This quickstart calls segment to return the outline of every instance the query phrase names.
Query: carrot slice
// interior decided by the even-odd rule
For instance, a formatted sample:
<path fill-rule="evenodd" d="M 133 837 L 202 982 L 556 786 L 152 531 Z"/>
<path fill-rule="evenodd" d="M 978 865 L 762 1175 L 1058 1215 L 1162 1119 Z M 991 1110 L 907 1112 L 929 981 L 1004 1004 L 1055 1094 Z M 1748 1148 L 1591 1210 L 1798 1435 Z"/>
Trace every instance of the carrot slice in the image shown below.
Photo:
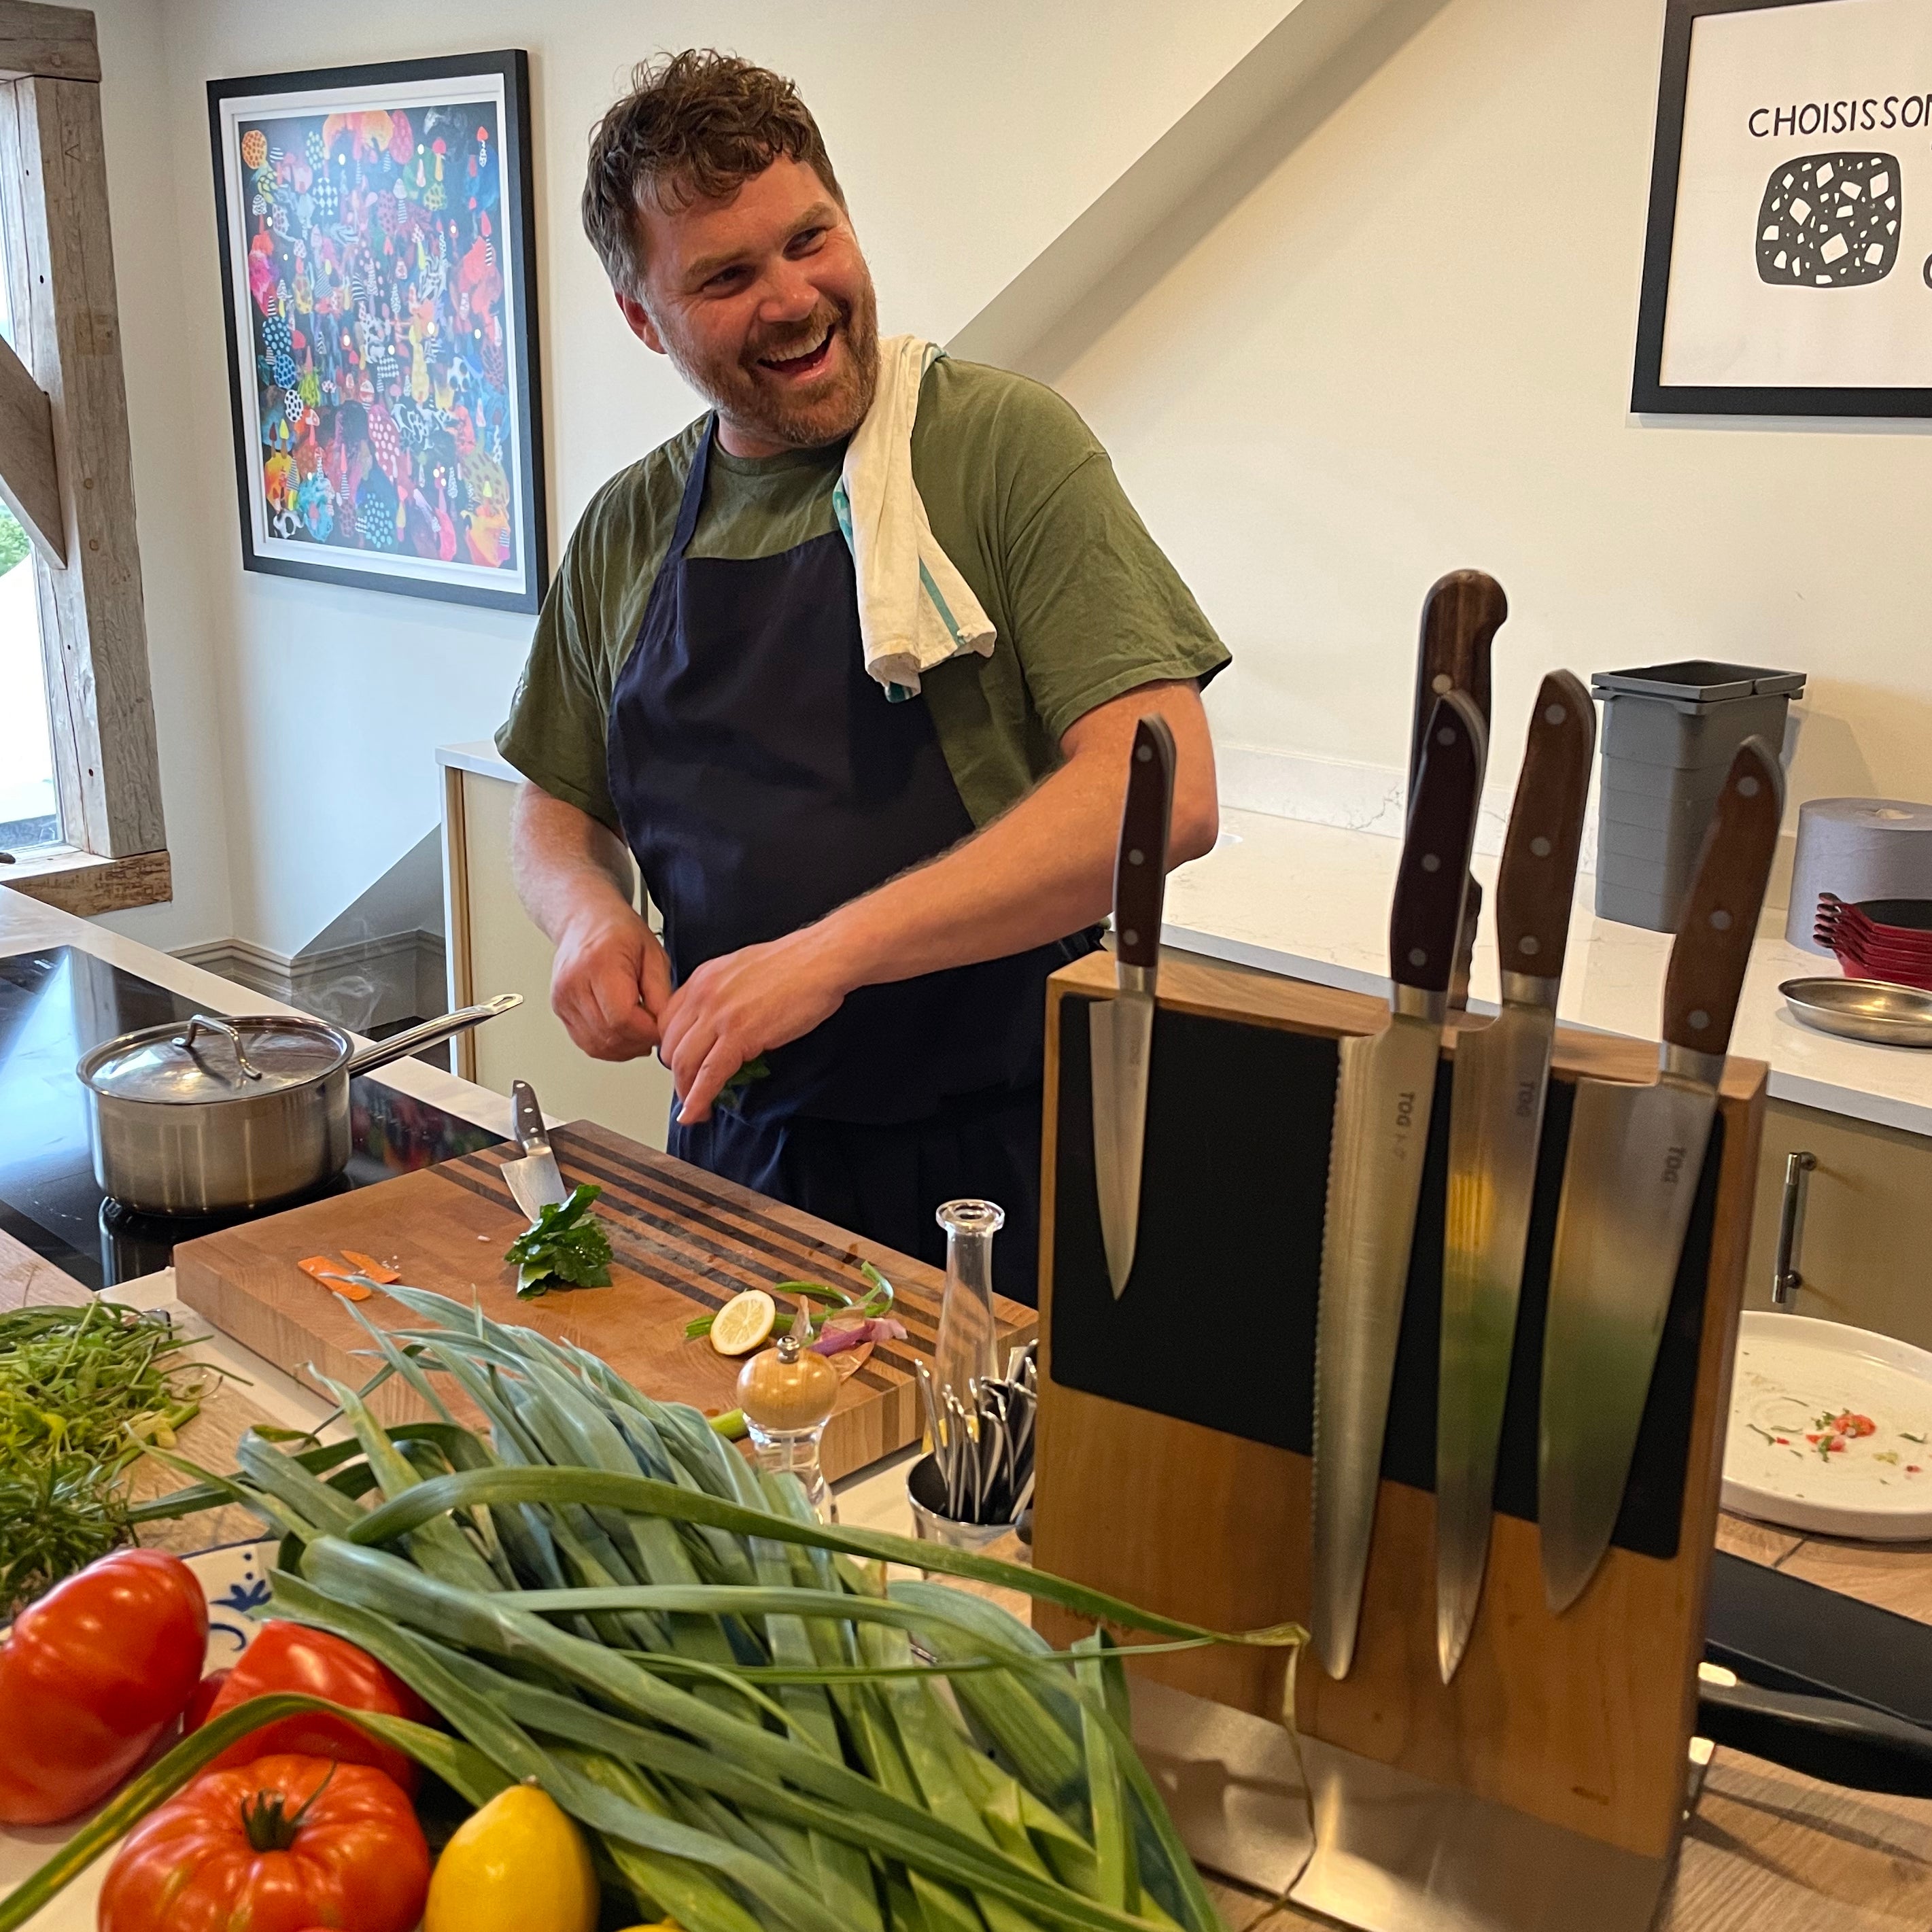
<path fill-rule="evenodd" d="M 388 1285 L 400 1282 L 401 1278 L 399 1274 L 371 1256 L 355 1250 L 346 1248 L 341 1251 L 345 1258 L 358 1272 L 380 1284 Z"/>
<path fill-rule="evenodd" d="M 369 1298 L 371 1291 L 348 1279 L 342 1267 L 328 1256 L 314 1256 L 298 1260 L 296 1265 L 322 1286 L 349 1300 L 357 1301 Z"/>

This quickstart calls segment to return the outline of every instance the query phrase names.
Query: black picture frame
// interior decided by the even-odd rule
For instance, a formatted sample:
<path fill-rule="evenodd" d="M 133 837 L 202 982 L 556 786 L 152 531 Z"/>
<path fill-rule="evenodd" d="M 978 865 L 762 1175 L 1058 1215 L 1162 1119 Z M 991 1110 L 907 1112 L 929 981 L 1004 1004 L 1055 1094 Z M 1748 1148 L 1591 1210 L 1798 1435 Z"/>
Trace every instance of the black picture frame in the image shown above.
<path fill-rule="evenodd" d="M 529 56 L 519 49 L 212 80 L 207 88 L 243 567 L 249 571 L 509 611 L 536 612 L 550 576 L 539 358 Z M 290 334 L 269 340 L 250 275 L 274 275 L 278 290 L 311 269 L 310 301 L 328 278 L 332 303 L 353 301 L 320 359 L 321 307 L 302 309 L 302 291 L 268 298 Z M 250 122 L 310 123 L 301 153 L 276 147 L 256 130 L 252 166 L 243 151 Z M 453 107 L 495 107 L 496 154 L 488 154 L 489 118 L 458 132 Z M 419 268 L 412 278 L 391 246 L 400 231 Z M 391 117 L 392 146 L 362 130 Z M 464 322 L 478 347 L 447 345 Z M 394 523 L 386 536 L 383 509 L 392 498 Z M 283 357 L 294 380 L 277 383 Z"/>
<path fill-rule="evenodd" d="M 1631 400 L 1632 412 L 1641 415 L 1908 418 L 1932 416 L 1932 388 L 1875 386 L 1786 386 L 1666 384 L 1662 374 L 1693 34 L 1696 21 L 1705 16 L 1769 11 L 1786 6 L 1839 4 L 1841 0 L 1667 0 Z"/>

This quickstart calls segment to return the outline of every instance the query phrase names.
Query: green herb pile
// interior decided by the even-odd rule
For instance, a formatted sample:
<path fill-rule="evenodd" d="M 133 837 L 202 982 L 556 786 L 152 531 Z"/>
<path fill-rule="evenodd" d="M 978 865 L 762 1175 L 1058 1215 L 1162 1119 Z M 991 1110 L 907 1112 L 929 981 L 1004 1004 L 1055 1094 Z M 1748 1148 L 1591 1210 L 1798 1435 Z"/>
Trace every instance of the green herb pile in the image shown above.
<path fill-rule="evenodd" d="M 566 1201 L 542 1208 L 537 1221 L 511 1245 L 504 1258 L 519 1267 L 518 1297 L 530 1299 L 558 1286 L 577 1288 L 609 1286 L 613 1250 L 603 1226 L 588 1211 L 603 1190 L 593 1183 L 576 1186 Z"/>
<path fill-rule="evenodd" d="M 128 1539 L 128 1521 L 121 1479 L 152 1444 L 172 1446 L 175 1431 L 197 1412 L 205 1384 L 196 1366 L 178 1360 L 184 1346 L 164 1315 L 144 1313 L 94 1300 L 83 1307 L 29 1307 L 0 1315 L 0 1623 L 64 1577 Z"/>
<path fill-rule="evenodd" d="M 151 1514 L 242 1501 L 283 1535 L 268 1614 L 334 1634 L 375 1654 L 428 1700 L 452 1736 L 391 1718 L 354 1720 L 412 1754 L 473 1805 L 518 1780 L 536 1783 L 592 1834 L 612 1923 L 670 1917 L 687 1932 L 1216 1932 L 1221 1922 L 1130 1739 L 1123 1652 L 1100 1631 L 1062 1653 L 991 1601 L 932 1581 L 886 1580 L 890 1563 L 1022 1589 L 1094 1622 L 1147 1632 L 1153 1649 L 1299 1642 L 1292 1626 L 1224 1636 L 987 1556 L 818 1521 L 795 1478 L 764 1472 L 723 1444 L 695 1409 L 648 1400 L 592 1354 L 424 1292 L 392 1288 L 416 1324 L 388 1334 L 356 1310 L 381 1359 L 443 1418 L 385 1431 L 354 1390 L 330 1385 L 356 1441 L 289 1453 L 256 1435 L 243 1438 L 236 1474 L 144 1508 Z M 0 1905 L 0 1932 L 25 1925 L 57 1890 L 239 1733 L 300 1702 L 286 1696 L 241 1706 L 177 1745 Z M 489 1420 L 487 1440 L 454 1424 L 438 1390 L 452 1384 Z"/>

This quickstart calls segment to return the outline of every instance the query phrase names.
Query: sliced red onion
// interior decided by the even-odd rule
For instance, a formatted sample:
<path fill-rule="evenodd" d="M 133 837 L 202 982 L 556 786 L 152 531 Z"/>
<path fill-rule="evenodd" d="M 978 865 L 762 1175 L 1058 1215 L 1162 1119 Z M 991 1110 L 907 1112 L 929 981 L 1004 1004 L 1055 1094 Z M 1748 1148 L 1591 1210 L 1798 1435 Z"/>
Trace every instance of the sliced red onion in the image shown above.
<path fill-rule="evenodd" d="M 904 1340 L 908 1332 L 897 1321 L 882 1317 L 867 1319 L 850 1326 L 826 1330 L 811 1346 L 812 1351 L 826 1356 L 842 1352 L 866 1342 Z"/>

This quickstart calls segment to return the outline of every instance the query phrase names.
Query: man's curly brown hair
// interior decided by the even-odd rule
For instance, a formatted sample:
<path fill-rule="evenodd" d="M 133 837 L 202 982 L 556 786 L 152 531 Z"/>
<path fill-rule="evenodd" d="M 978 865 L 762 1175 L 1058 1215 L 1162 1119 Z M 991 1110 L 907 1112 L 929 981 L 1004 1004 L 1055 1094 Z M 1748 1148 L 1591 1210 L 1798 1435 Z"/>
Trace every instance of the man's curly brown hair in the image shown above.
<path fill-rule="evenodd" d="M 593 130 L 581 207 L 584 226 L 616 288 L 641 298 L 644 266 L 637 214 L 646 205 L 673 213 L 697 199 L 724 199 L 782 156 L 810 166 L 842 207 L 845 203 L 817 124 L 790 80 L 740 58 L 712 50 L 691 50 L 640 62 L 632 73 L 631 92 L 611 106 Z"/>

